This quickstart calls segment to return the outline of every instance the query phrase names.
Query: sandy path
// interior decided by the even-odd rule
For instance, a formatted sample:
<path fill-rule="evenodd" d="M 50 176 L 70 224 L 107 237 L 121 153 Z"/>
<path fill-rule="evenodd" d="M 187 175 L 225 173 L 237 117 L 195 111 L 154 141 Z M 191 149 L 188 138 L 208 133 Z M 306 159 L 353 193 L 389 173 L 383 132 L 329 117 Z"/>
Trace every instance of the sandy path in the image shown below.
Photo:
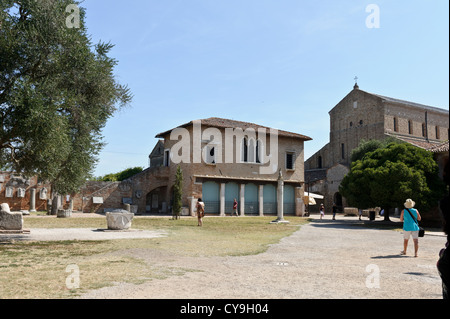
<path fill-rule="evenodd" d="M 439 250 L 444 247 L 446 239 L 442 233 L 428 233 L 425 237 L 420 239 L 419 257 L 413 258 L 413 249 L 411 241 L 407 256 L 399 256 L 403 240 L 401 232 L 386 230 L 376 230 L 348 225 L 355 219 L 341 217 L 341 221 L 315 220 L 290 236 L 271 246 L 267 252 L 254 256 L 230 257 L 181 257 L 153 250 L 137 249 L 119 253 L 126 255 L 142 258 L 152 266 L 165 267 L 168 271 L 179 272 L 164 279 L 155 279 L 140 285 L 122 283 L 86 293 L 80 298 L 140 298 L 188 299 L 203 298 L 252 298 L 256 299 L 336 298 L 434 298 L 441 299 L 441 281 L 435 266 Z"/>

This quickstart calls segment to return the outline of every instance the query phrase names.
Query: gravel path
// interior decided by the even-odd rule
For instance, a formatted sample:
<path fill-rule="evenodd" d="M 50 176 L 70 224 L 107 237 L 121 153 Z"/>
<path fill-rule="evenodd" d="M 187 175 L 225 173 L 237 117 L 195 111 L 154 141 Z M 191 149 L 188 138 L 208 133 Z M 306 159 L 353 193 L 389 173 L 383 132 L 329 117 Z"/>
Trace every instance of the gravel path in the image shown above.
<path fill-rule="evenodd" d="M 443 233 L 427 233 L 426 237 L 420 239 L 419 257 L 413 257 L 413 248 L 411 240 L 406 257 L 398 254 L 402 250 L 403 238 L 401 232 L 389 230 L 375 230 L 350 225 L 358 222 L 356 218 L 342 217 L 334 222 L 327 216 L 325 220 L 314 219 L 312 223 L 302 226 L 300 230 L 276 244 L 270 246 L 267 252 L 253 256 L 231 257 L 182 257 L 154 250 L 138 249 L 124 251 L 119 254 L 141 258 L 150 265 L 179 271 L 164 279 L 157 279 L 138 285 L 124 283 L 88 292 L 80 297 L 91 299 L 97 298 L 140 299 L 144 298 L 183 299 L 210 298 L 214 299 L 231 298 L 277 299 L 318 298 L 324 299 L 373 298 L 377 299 L 442 298 L 441 283 L 436 267 L 439 250 L 444 247 L 446 239 Z"/>
<path fill-rule="evenodd" d="M 15 234 L 3 235 L 3 237 L 8 238 L 8 240 L 35 241 L 51 241 L 74 240 L 105 240 L 122 239 L 145 238 L 155 238 L 165 236 L 168 234 L 161 231 L 139 230 L 133 229 L 117 231 L 113 231 L 105 229 L 70 228 L 53 228 L 49 229 L 45 228 L 33 228 L 29 234 Z"/>

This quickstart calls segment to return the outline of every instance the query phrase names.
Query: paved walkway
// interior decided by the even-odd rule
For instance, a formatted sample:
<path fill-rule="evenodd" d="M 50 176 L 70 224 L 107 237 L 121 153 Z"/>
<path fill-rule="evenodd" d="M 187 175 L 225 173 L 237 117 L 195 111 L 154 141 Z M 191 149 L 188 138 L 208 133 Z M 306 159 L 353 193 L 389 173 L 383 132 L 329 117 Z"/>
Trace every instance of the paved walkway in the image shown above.
<path fill-rule="evenodd" d="M 436 268 L 439 250 L 445 246 L 446 238 L 442 232 L 430 233 L 420 240 L 419 257 L 413 257 L 413 247 L 411 242 L 406 256 L 399 256 L 403 243 L 402 232 L 390 230 L 370 229 L 355 225 L 360 223 L 356 218 L 339 216 L 335 222 L 328 215 L 323 221 L 312 215 L 314 219 L 310 224 L 302 226 L 300 230 L 270 247 L 267 252 L 253 256 L 231 257 L 181 257 L 153 250 L 140 249 L 124 251 L 120 253 L 144 259 L 152 267 L 179 270 L 177 274 L 164 279 L 155 279 L 140 285 L 119 283 L 115 286 L 100 289 L 86 293 L 82 298 L 217 298 L 246 298 L 265 299 L 329 298 L 336 299 L 360 298 L 389 299 L 430 298 L 441 299 L 441 281 Z"/>

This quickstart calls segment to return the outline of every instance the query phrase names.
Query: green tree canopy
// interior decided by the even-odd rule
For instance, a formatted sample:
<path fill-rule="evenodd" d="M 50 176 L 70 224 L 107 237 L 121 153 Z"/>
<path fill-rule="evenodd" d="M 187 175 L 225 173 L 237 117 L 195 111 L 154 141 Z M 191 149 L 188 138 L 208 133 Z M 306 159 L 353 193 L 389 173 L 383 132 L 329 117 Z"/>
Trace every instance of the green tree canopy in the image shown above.
<path fill-rule="evenodd" d="M 107 43 L 92 44 L 84 24 L 85 10 L 72 0 L 0 0 L 0 166 L 4 169 L 12 170 L 28 175 L 38 174 L 41 179 L 49 181 L 58 193 L 75 193 L 88 177 L 97 160 L 97 156 L 103 145 L 101 132 L 107 121 L 117 109 L 126 105 L 131 101 L 131 95 L 127 87 L 117 83 L 112 72 L 117 61 L 107 55 L 113 46 Z"/>
<path fill-rule="evenodd" d="M 386 146 L 391 143 L 401 143 L 397 139 L 390 137 L 387 138 L 383 140 L 372 139 L 368 140 L 366 140 L 362 139 L 359 144 L 358 147 L 354 148 L 351 153 L 351 162 L 354 162 L 363 158 L 366 153 L 372 152 L 379 148 L 382 148 Z"/>
<path fill-rule="evenodd" d="M 401 208 L 408 197 L 416 201 L 416 207 L 424 212 L 434 206 L 442 196 L 444 189 L 443 183 L 438 176 L 438 167 L 431 153 L 406 143 L 399 144 L 391 143 L 385 147 L 379 148 L 372 152 L 367 152 L 363 158 L 352 163 L 350 172 L 344 178 L 339 188 L 340 193 L 345 197 L 350 205 L 360 208 L 381 207 L 386 210 L 385 219 L 389 219 L 388 209 L 396 207 Z"/>
<path fill-rule="evenodd" d="M 103 181 L 122 181 L 131 177 L 143 171 L 143 167 L 134 167 L 132 168 L 128 168 L 124 170 L 117 173 L 111 173 L 99 178 L 98 179 L 98 180 Z"/>

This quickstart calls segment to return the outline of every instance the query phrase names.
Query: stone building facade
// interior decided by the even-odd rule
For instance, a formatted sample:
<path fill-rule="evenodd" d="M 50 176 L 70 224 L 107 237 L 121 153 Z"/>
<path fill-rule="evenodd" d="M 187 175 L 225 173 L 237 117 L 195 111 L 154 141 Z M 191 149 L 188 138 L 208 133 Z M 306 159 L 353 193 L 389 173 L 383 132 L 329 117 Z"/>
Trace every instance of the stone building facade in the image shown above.
<path fill-rule="evenodd" d="M 173 187 L 175 183 L 175 174 L 179 164 L 183 174 L 182 215 L 195 215 L 195 202 L 201 197 L 205 203 L 207 215 L 231 215 L 233 199 L 237 199 L 240 215 L 277 214 L 278 204 L 277 190 L 280 170 L 284 180 L 283 197 L 283 212 L 288 215 L 302 215 L 304 210 L 303 198 L 304 184 L 304 142 L 311 139 L 305 135 L 278 130 L 250 123 L 218 118 L 209 118 L 190 122 L 157 135 L 158 141 L 149 156 L 150 167 L 122 182 L 88 182 L 81 192 L 75 196 L 73 207 L 84 212 L 101 212 L 121 207 L 125 203 L 129 203 L 134 213 L 170 214 L 173 200 Z"/>
<path fill-rule="evenodd" d="M 334 202 L 339 206 L 345 206 L 345 199 L 340 196 L 338 189 L 340 182 L 348 171 L 351 163 L 351 151 L 358 146 L 361 140 L 377 139 L 381 140 L 390 136 L 426 149 L 448 140 L 449 126 L 449 111 L 443 109 L 388 97 L 363 91 L 356 84 L 351 92 L 329 111 L 330 121 L 330 140 L 325 146 L 305 161 L 305 180 L 310 191 L 324 195 L 325 207 L 329 212 Z"/>
<path fill-rule="evenodd" d="M 189 214 L 194 214 L 196 200 L 201 197 L 205 203 L 207 214 L 227 215 L 231 213 L 234 199 L 238 200 L 239 214 L 277 214 L 277 181 L 281 170 L 284 182 L 284 214 L 300 215 L 303 213 L 304 155 L 304 142 L 311 139 L 305 135 L 278 130 L 250 123 L 218 118 L 210 118 L 187 123 L 168 131 L 160 133 L 156 137 L 161 139 L 152 153 L 157 158 L 161 158 L 161 143 L 163 146 L 162 163 L 150 156 L 150 163 L 156 162 L 158 166 L 148 168 L 149 174 L 155 169 L 164 170 L 164 176 L 160 177 L 161 185 L 153 189 L 147 188 L 147 192 L 139 202 L 139 210 L 164 212 L 170 209 L 177 165 L 181 167 L 183 174 L 183 196 L 182 201 Z M 158 173 L 151 178 L 157 178 Z M 158 146 L 159 152 L 155 151 Z"/>

